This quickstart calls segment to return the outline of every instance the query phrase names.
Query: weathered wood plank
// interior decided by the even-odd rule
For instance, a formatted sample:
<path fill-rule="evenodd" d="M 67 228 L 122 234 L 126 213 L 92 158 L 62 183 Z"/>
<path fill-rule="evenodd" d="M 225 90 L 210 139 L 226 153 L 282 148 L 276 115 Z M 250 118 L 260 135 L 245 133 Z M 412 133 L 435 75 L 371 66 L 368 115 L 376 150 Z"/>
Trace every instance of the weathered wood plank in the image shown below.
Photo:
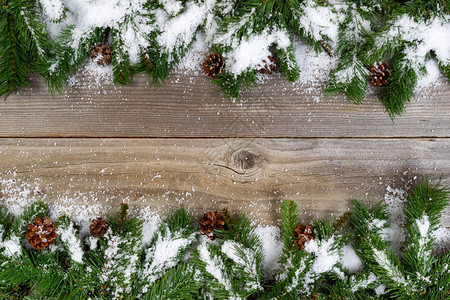
<path fill-rule="evenodd" d="M 397 117 L 394 125 L 379 101 L 372 95 L 360 106 L 350 103 L 343 97 L 326 98 L 321 95 L 321 89 L 289 83 L 274 75 L 258 88 L 243 93 L 241 100 L 234 103 L 223 98 L 217 86 L 213 85 L 204 75 L 193 75 L 173 74 L 164 87 L 149 86 L 145 75 L 135 76 L 130 86 L 103 85 L 97 88 L 92 78 L 80 75 L 76 76 L 77 85 L 66 89 L 63 94 L 52 97 L 41 79 L 33 76 L 31 87 L 22 89 L 19 95 L 13 95 L 0 104 L 0 137 L 450 137 L 450 86 L 446 84 L 437 85 L 431 90 L 421 92 L 421 96 L 414 98 L 402 117 Z"/>
<path fill-rule="evenodd" d="M 214 139 L 0 139 L 0 174 L 4 186 L 10 178 L 19 186 L 24 182 L 38 182 L 42 192 L 36 197 L 45 198 L 46 202 L 66 206 L 100 206 L 103 214 L 117 208 L 122 201 L 129 202 L 132 208 L 144 207 L 162 214 L 182 204 L 200 214 L 203 210 L 227 208 L 234 212 L 243 211 L 249 213 L 252 219 L 272 224 L 279 218 L 279 205 L 282 200 L 293 199 L 299 204 L 302 221 L 327 217 L 332 213 L 341 213 L 348 209 L 353 198 L 378 202 L 385 195 L 387 186 L 406 190 L 420 179 L 416 177 L 425 174 L 435 181 L 444 174 L 444 184 L 450 184 L 450 139 Z M 450 227 L 450 213 L 446 214 L 444 223 Z"/>

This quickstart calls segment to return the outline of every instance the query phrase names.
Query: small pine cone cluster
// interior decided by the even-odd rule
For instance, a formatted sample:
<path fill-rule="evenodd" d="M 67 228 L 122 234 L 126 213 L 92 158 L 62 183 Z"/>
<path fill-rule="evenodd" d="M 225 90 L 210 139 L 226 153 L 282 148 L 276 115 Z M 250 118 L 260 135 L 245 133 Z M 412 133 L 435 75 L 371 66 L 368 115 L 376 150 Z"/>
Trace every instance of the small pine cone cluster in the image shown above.
<path fill-rule="evenodd" d="M 213 212 L 209 212 L 205 213 L 203 217 L 199 222 L 200 232 L 202 235 L 206 235 L 209 239 L 213 240 L 217 237 L 212 232 L 216 229 L 222 230 L 225 230 L 225 219 L 221 213 L 217 211 Z"/>
<path fill-rule="evenodd" d="M 36 218 L 32 224 L 27 224 L 27 230 L 25 234 L 25 237 L 27 241 L 34 249 L 38 249 L 42 250 L 48 247 L 55 244 L 55 240 L 57 237 L 56 231 L 56 227 L 53 221 L 50 218 L 46 217 L 44 219 L 40 218 Z"/>
<path fill-rule="evenodd" d="M 208 55 L 204 60 L 202 69 L 205 73 L 207 75 L 210 77 L 214 78 L 218 78 L 220 74 L 224 73 L 225 66 L 225 62 L 223 58 L 220 54 L 216 54 L 215 53 Z"/>
<path fill-rule="evenodd" d="M 102 238 L 106 233 L 108 229 L 108 224 L 101 218 L 99 218 L 91 220 L 90 231 L 91 236 L 99 238 Z"/>
<path fill-rule="evenodd" d="M 306 245 L 310 240 L 314 240 L 315 238 L 313 235 L 313 231 L 311 226 L 298 225 L 294 230 L 294 232 L 292 235 L 295 239 L 294 238 L 294 242 L 298 250 L 304 250 Z"/>
<path fill-rule="evenodd" d="M 271 74 L 277 70 L 278 66 L 278 64 L 276 58 L 272 56 L 268 56 L 267 59 L 263 59 L 261 63 L 258 66 L 258 71 L 263 74 Z"/>
<path fill-rule="evenodd" d="M 369 66 L 370 72 L 369 76 L 370 80 L 370 84 L 374 86 L 383 86 L 388 84 L 387 80 L 390 75 L 391 77 L 391 72 L 392 68 L 385 62 L 381 62 L 373 66 Z"/>
<path fill-rule="evenodd" d="M 108 44 L 101 42 L 94 45 L 91 50 L 91 59 L 99 65 L 108 65 L 111 63 L 112 59 L 112 50 L 111 48 Z"/>

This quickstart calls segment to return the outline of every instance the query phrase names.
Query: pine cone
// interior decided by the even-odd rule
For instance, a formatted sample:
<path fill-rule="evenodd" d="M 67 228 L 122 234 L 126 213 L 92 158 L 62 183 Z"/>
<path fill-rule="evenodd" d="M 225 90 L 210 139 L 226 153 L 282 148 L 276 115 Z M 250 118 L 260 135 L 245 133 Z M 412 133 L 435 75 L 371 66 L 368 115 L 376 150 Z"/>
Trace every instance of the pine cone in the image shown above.
<path fill-rule="evenodd" d="M 379 64 L 377 63 L 373 66 L 369 66 L 370 72 L 371 73 L 369 76 L 370 80 L 370 84 L 374 86 L 383 86 L 388 84 L 387 78 L 391 75 L 391 72 L 392 68 L 385 62 L 380 62 Z"/>
<path fill-rule="evenodd" d="M 40 218 L 36 218 L 32 224 L 27 224 L 27 230 L 25 234 L 25 237 L 30 245 L 35 249 L 43 250 L 50 245 L 54 245 L 57 237 L 56 230 L 56 226 L 50 218 L 46 217 L 44 219 Z"/>
<path fill-rule="evenodd" d="M 310 240 L 314 240 L 315 238 L 313 235 L 313 231 L 311 226 L 298 225 L 294 230 L 294 233 L 291 235 L 295 238 L 294 242 L 298 250 L 304 250 L 305 248 L 305 244 L 309 242 Z"/>
<path fill-rule="evenodd" d="M 90 232 L 91 236 L 99 238 L 101 238 L 105 235 L 107 231 L 109 226 L 108 225 L 102 218 L 96 218 L 98 219 L 94 219 L 91 221 L 92 223 L 90 226 Z"/>
<path fill-rule="evenodd" d="M 262 60 L 262 63 L 258 64 L 259 69 L 258 70 L 260 73 L 265 74 L 271 74 L 277 70 L 278 66 L 278 64 L 276 58 L 270 55 L 265 59 Z"/>
<path fill-rule="evenodd" d="M 201 235 L 206 235 L 209 239 L 213 240 L 217 237 L 213 234 L 214 229 L 225 230 L 225 220 L 221 213 L 217 211 L 213 212 L 209 212 L 205 213 L 203 218 L 199 221 L 200 231 Z"/>
<path fill-rule="evenodd" d="M 112 59 L 112 50 L 111 48 L 108 44 L 101 42 L 93 46 L 91 50 L 91 58 L 94 62 L 96 61 L 98 65 L 108 65 L 111 63 Z"/>
<path fill-rule="evenodd" d="M 202 69 L 205 73 L 207 75 L 210 77 L 214 78 L 218 78 L 219 74 L 223 74 L 224 72 L 225 66 L 225 62 L 220 54 L 216 54 L 214 53 L 209 55 L 208 55 L 205 60 L 204 60 Z"/>

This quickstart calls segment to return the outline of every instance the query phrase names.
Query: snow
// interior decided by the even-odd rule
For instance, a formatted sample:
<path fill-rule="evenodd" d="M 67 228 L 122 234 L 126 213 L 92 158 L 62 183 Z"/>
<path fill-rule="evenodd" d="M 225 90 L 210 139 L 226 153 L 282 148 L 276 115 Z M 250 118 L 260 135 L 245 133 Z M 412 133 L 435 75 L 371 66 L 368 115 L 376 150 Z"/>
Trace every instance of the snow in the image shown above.
<path fill-rule="evenodd" d="M 179 1 L 175 0 L 163 0 L 161 1 L 163 5 L 165 10 L 171 15 L 174 15 L 180 12 L 183 4 Z"/>
<path fill-rule="evenodd" d="M 92 77 L 91 86 L 101 87 L 100 86 L 104 85 L 108 85 L 113 83 L 113 69 L 112 65 L 98 65 L 96 61 L 91 60 L 90 59 L 82 69 L 81 72 L 84 76 L 85 75 Z M 77 82 L 75 81 L 71 81 L 75 83 Z"/>
<path fill-rule="evenodd" d="M 13 257 L 17 257 L 21 254 L 21 250 L 22 248 L 20 242 L 20 237 L 15 236 L 5 241 L 0 241 L 0 249 L 4 248 L 3 254 L 8 257 L 12 258 Z"/>
<path fill-rule="evenodd" d="M 436 245 L 437 243 L 436 251 L 439 253 L 445 253 L 446 251 L 450 251 L 450 228 L 442 227 L 441 227 L 432 233 L 432 234 L 435 239 Z"/>
<path fill-rule="evenodd" d="M 392 279 L 395 283 L 401 286 L 406 286 L 407 284 L 407 279 L 404 278 L 401 270 L 400 270 L 394 265 L 392 263 L 389 259 L 384 251 L 381 251 L 375 248 L 373 248 L 373 253 L 374 251 L 373 257 L 380 266 L 382 268 L 386 271 L 386 275 Z"/>
<path fill-rule="evenodd" d="M 345 245 L 343 248 L 343 255 L 340 262 L 341 262 L 342 267 L 348 271 L 350 273 L 356 273 L 362 270 L 363 266 L 362 262 L 358 255 L 356 253 L 351 245 Z"/>
<path fill-rule="evenodd" d="M 319 274 L 327 272 L 331 270 L 337 264 L 340 259 L 339 250 L 335 248 L 334 244 L 335 242 L 334 237 L 329 238 L 331 239 L 319 241 L 317 240 L 312 240 L 305 244 L 305 250 L 306 252 L 315 254 L 315 258 L 312 266 L 312 270 L 315 274 Z"/>
<path fill-rule="evenodd" d="M 326 81 L 331 72 L 337 65 L 337 57 L 331 57 L 324 51 L 316 53 L 314 49 L 306 44 L 298 38 L 294 37 L 293 41 L 295 57 L 299 68 L 301 72 L 298 82 L 302 84 L 314 85 L 318 85 Z"/>
<path fill-rule="evenodd" d="M 405 216 L 403 211 L 407 202 L 407 196 L 408 194 L 406 190 L 392 187 L 388 185 L 386 188 L 386 192 L 384 198 L 384 202 L 387 206 L 387 210 L 389 214 L 389 219 L 390 227 L 389 231 L 390 237 L 384 236 L 391 242 L 393 251 L 398 255 L 399 255 L 404 244 L 406 240 L 406 233 L 404 228 L 405 222 L 404 223 Z"/>
<path fill-rule="evenodd" d="M 277 49 L 286 49 L 290 44 L 290 39 L 288 34 L 282 30 L 275 30 L 273 31 L 266 29 L 262 33 L 253 35 L 247 40 L 240 41 L 240 44 L 233 48 L 231 52 L 224 53 L 227 63 L 227 70 L 236 76 L 241 74 L 248 69 L 255 69 L 264 59 L 267 60 L 267 57 L 272 55 L 269 48 L 272 44 L 277 44 Z"/>
<path fill-rule="evenodd" d="M 183 72 L 187 74 L 193 74 L 198 75 L 201 70 L 202 64 L 205 59 L 209 49 L 205 40 L 205 36 L 202 32 L 197 32 L 194 42 L 189 50 L 183 58 L 177 65 L 175 68 L 175 72 Z"/>
<path fill-rule="evenodd" d="M 382 284 L 381 284 L 375 288 L 375 292 L 378 297 L 379 297 L 385 294 L 386 292 L 386 286 Z"/>
<path fill-rule="evenodd" d="M 273 279 L 276 271 L 279 267 L 278 262 L 278 258 L 281 256 L 283 244 L 281 240 L 281 232 L 279 227 L 275 226 L 267 226 L 263 227 L 261 226 L 256 228 L 255 227 L 255 232 L 259 237 L 261 242 L 263 258 L 262 263 L 262 267 L 264 271 L 265 278 L 269 279 Z"/>
<path fill-rule="evenodd" d="M 353 280 L 355 278 L 352 278 L 351 285 L 351 292 L 356 292 L 361 289 L 365 289 L 368 285 L 376 281 L 377 279 L 377 278 L 374 274 L 370 273 L 368 277 L 367 275 L 367 278 L 361 281 L 357 281 Z"/>
<path fill-rule="evenodd" d="M 338 35 L 338 25 L 343 19 L 345 15 L 337 13 L 333 6 L 322 6 L 318 5 L 315 1 L 311 0 L 307 0 L 302 3 L 301 7 L 302 13 L 298 15 L 299 22 L 303 27 L 305 33 L 313 37 L 316 41 L 320 41 L 326 36 L 332 44 L 332 46 L 335 46 L 337 41 Z"/>
<path fill-rule="evenodd" d="M 144 294 L 153 283 L 161 277 L 164 271 L 175 266 L 179 261 L 178 256 L 186 249 L 196 241 L 196 237 L 194 233 L 187 237 L 183 237 L 181 232 L 176 232 L 172 233 L 167 225 L 161 225 L 166 226 L 165 231 L 165 235 L 159 232 L 157 234 L 157 238 L 154 245 L 148 248 L 145 253 L 145 260 L 141 276 L 145 279 L 145 285 L 143 290 Z M 154 230 L 155 222 L 154 224 L 149 225 L 151 230 Z"/>
<path fill-rule="evenodd" d="M 416 224 L 421 238 L 424 238 L 429 236 L 430 224 L 431 226 L 429 219 L 427 215 L 423 215 L 421 219 L 416 220 Z"/>
<path fill-rule="evenodd" d="M 450 35 L 450 17 L 446 16 L 446 22 L 443 23 L 438 17 L 433 18 L 427 21 L 422 21 L 418 22 L 406 14 L 399 17 L 385 34 L 381 35 L 375 39 L 375 43 L 379 47 L 393 40 L 401 39 L 407 42 L 413 42 L 414 46 L 407 46 L 404 51 L 411 67 L 418 73 L 421 66 L 425 65 L 425 59 L 427 54 L 432 50 L 433 50 L 438 60 L 442 62 L 449 62 L 450 58 L 450 41 L 448 38 Z"/>
<path fill-rule="evenodd" d="M 209 251 L 207 242 L 203 242 L 197 247 L 199 254 L 200 258 L 206 265 L 206 271 L 216 279 L 219 283 L 223 285 L 228 292 L 232 295 L 233 294 L 233 290 L 232 286 L 231 281 L 227 274 L 225 273 L 226 267 L 224 263 L 221 259 L 216 256 L 212 256 L 210 251 Z M 230 297 L 233 298 L 235 297 Z"/>
<path fill-rule="evenodd" d="M 41 4 L 43 9 L 43 13 L 52 21 L 57 21 L 61 19 L 64 15 L 64 4 L 59 0 L 38 0 Z"/>
<path fill-rule="evenodd" d="M 241 266 L 248 276 L 252 279 L 249 286 L 244 287 L 248 290 L 259 290 L 262 288 L 259 282 L 257 265 L 253 250 L 245 247 L 233 241 L 226 241 L 221 245 L 222 252 L 228 256 L 232 261 Z M 246 257 L 245 261 L 242 257 Z"/>
<path fill-rule="evenodd" d="M 423 89 L 431 86 L 435 83 L 439 82 L 441 78 L 441 71 L 440 71 L 438 63 L 433 59 L 429 59 L 425 61 L 425 67 L 427 71 L 427 74 L 420 77 L 417 83 L 416 90 L 417 93 L 420 89 Z"/>
<path fill-rule="evenodd" d="M 40 180 L 36 179 L 30 182 L 26 182 L 21 179 L 17 178 L 11 178 L 7 179 L 0 179 L 0 186 L 2 187 L 0 195 L 0 203 L 6 206 L 9 213 L 16 217 L 20 216 L 23 213 L 24 209 L 33 203 L 40 200 L 45 200 L 46 196 L 42 192 L 40 186 Z"/>
<path fill-rule="evenodd" d="M 157 20 L 157 26 L 162 31 L 160 35 L 157 36 L 157 41 L 166 51 L 169 54 L 173 52 L 175 48 L 182 47 L 189 44 L 194 37 L 199 26 L 203 23 L 209 8 L 214 6 L 216 0 L 206 0 L 205 4 L 196 4 L 191 2 L 187 3 L 186 7 L 184 12 L 170 19 L 166 12 L 159 10 Z M 174 58 L 169 57 L 169 61 Z"/>
<path fill-rule="evenodd" d="M 66 248 L 68 251 L 72 260 L 76 262 L 81 264 L 83 261 L 83 250 L 81 246 L 80 240 L 76 237 L 76 232 L 74 227 L 73 226 L 72 222 L 71 221 L 68 227 L 66 228 L 57 227 L 57 233 L 59 236 L 61 240 L 66 246 Z"/>

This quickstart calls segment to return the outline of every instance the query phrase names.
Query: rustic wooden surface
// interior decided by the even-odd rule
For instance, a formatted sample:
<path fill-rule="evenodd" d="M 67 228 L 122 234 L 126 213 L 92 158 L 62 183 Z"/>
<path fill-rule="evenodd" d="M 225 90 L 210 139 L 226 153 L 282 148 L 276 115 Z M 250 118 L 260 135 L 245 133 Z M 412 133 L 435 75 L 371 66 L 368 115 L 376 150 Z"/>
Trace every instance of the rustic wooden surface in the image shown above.
<path fill-rule="evenodd" d="M 53 97 L 49 93 L 43 81 L 33 76 L 31 87 L 22 89 L 19 95 L 13 95 L 0 104 L 0 137 L 264 137 L 422 137 L 450 137 L 450 89 L 448 84 L 441 84 L 422 92 L 407 105 L 406 112 L 393 123 L 383 106 L 372 94 L 359 106 L 349 102 L 343 97 L 324 98 L 321 94 L 321 89 L 289 83 L 275 76 L 270 77 L 263 85 L 242 94 L 242 98 L 234 103 L 223 98 L 217 86 L 213 85 L 204 75 L 191 75 L 173 74 L 164 87 L 149 86 L 146 75 L 135 76 L 129 86 L 103 85 L 97 88 L 91 77 L 79 77 L 76 85 Z"/>
<path fill-rule="evenodd" d="M 31 182 L 38 177 L 42 195 L 62 206 L 81 202 L 87 205 L 102 205 L 104 212 L 116 210 L 121 201 L 129 202 L 132 208 L 145 207 L 163 214 L 181 204 L 199 214 L 203 211 L 227 207 L 234 212 L 247 211 L 253 219 L 258 219 L 267 224 L 275 224 L 279 216 L 279 205 L 281 200 L 292 199 L 299 203 L 302 221 L 315 220 L 346 211 L 349 207 L 352 199 L 375 201 L 383 199 L 387 187 L 406 189 L 418 181 L 423 174 L 429 174 L 431 180 L 436 181 L 441 174 L 450 174 L 450 139 L 306 139 L 71 139 L 0 139 L 1 149 L 0 158 L 3 170 L 15 170 L 1 174 L 3 179 L 21 178 L 22 182 Z M 450 225 L 448 213 L 444 224 Z M 448 175 L 443 183 L 450 183 Z"/>
<path fill-rule="evenodd" d="M 206 210 L 227 207 L 234 212 L 247 211 L 252 219 L 263 224 L 275 224 L 279 216 L 279 205 L 282 200 L 293 199 L 299 204 L 302 221 L 315 220 L 346 211 L 353 198 L 375 202 L 383 199 L 388 187 L 408 190 L 425 174 L 435 183 L 442 174 L 444 184 L 450 184 L 450 89 L 448 84 L 439 84 L 421 93 L 408 105 L 405 114 L 392 121 L 372 92 L 361 106 L 350 103 L 342 97 L 324 98 L 319 89 L 287 83 L 274 75 L 260 87 L 242 94 L 242 99 L 234 102 L 224 99 L 217 88 L 202 75 L 173 74 L 164 87 L 148 86 L 146 75 L 135 76 L 129 86 L 102 85 L 94 88 L 92 78 L 80 76 L 76 78 L 77 84 L 54 97 L 49 94 L 42 80 L 33 76 L 31 87 L 23 89 L 0 104 L 0 186 L 9 186 L 2 199 L 19 197 L 24 187 L 35 197 L 62 208 L 96 208 L 96 213 L 104 214 L 115 210 L 122 201 L 128 202 L 136 212 L 141 208 L 163 214 L 181 204 L 199 214 Z M 450 212 L 448 208 L 443 224 L 450 227 Z"/>

